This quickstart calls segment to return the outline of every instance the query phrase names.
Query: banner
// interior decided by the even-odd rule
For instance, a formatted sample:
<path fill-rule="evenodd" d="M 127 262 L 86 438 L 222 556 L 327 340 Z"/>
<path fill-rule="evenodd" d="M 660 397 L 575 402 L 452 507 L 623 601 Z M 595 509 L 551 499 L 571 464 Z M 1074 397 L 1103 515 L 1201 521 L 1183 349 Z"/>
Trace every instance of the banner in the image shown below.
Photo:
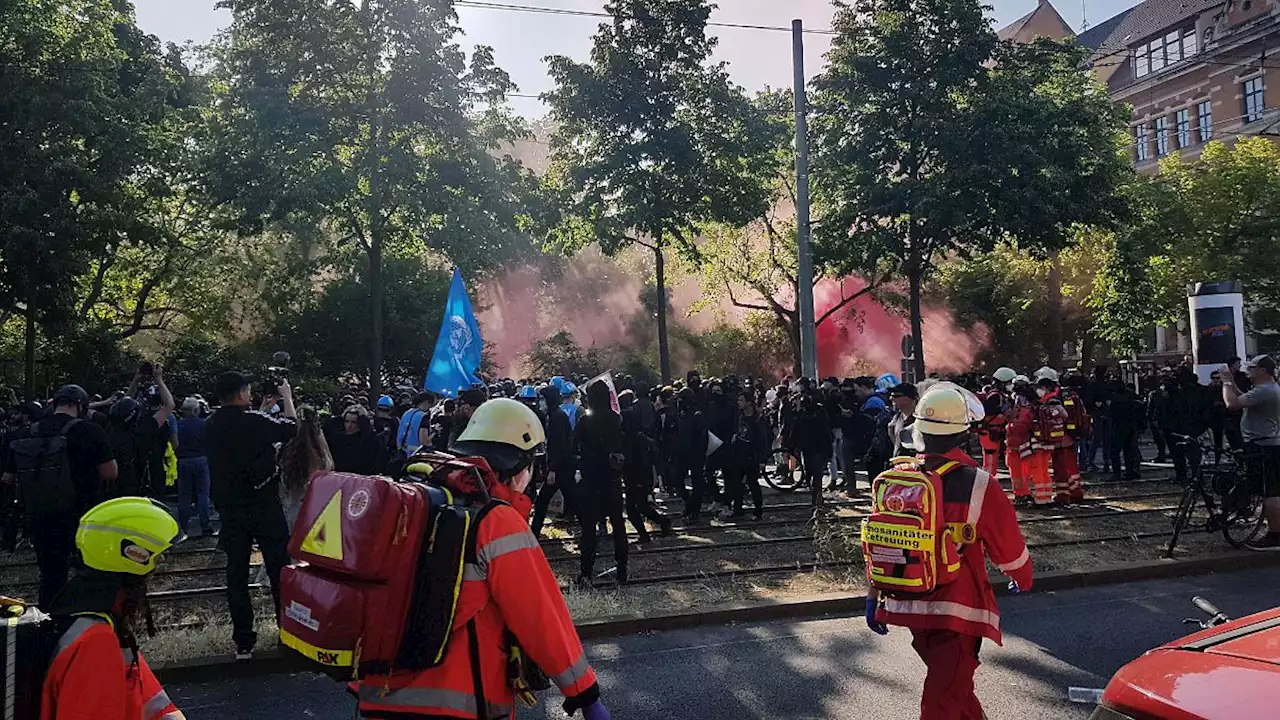
<path fill-rule="evenodd" d="M 428 367 L 424 384 L 426 389 L 447 397 L 456 398 L 459 391 L 483 382 L 476 376 L 481 361 L 482 339 L 469 298 L 459 271 L 455 269 L 446 303 L 443 319 L 433 356 Z"/>

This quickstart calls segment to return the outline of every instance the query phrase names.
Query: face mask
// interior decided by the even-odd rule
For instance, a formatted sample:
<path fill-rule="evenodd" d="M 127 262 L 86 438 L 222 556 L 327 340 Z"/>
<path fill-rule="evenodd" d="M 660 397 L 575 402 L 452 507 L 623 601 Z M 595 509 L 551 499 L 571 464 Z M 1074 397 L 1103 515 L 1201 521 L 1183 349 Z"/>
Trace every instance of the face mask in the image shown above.
<path fill-rule="evenodd" d="M 531 468 L 525 468 L 511 480 L 511 485 L 513 490 L 517 493 L 523 493 L 531 480 L 532 474 Z"/>
<path fill-rule="evenodd" d="M 1041 388 L 1037 388 L 1036 391 L 1037 396 L 1041 398 L 1045 397 L 1048 393 L 1048 390 Z"/>

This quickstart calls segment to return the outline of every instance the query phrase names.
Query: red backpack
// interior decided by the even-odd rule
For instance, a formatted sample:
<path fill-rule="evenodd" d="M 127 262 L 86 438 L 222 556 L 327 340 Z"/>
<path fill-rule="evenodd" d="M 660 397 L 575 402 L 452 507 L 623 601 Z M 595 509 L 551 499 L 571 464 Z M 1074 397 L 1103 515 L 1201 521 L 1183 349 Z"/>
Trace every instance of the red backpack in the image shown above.
<path fill-rule="evenodd" d="M 1068 412 L 1064 406 L 1056 402 L 1047 402 L 1039 404 L 1036 409 L 1035 438 L 1042 446 L 1053 447 L 1059 447 L 1067 438 Z"/>
<path fill-rule="evenodd" d="M 471 530 L 496 502 L 484 497 L 461 497 L 445 485 L 454 472 L 480 476 L 493 472 L 481 458 L 457 458 L 440 452 L 411 457 L 409 469 L 424 469 L 429 481 L 396 482 L 388 478 L 329 472 L 313 477 L 292 533 L 289 550 L 296 563 L 282 570 L 280 632 L 281 642 L 344 678 L 428 669 L 442 662 L 450 639 Z M 482 481 L 464 485 L 485 488 Z"/>
<path fill-rule="evenodd" d="M 923 596 L 952 581 L 960 572 L 961 558 L 958 541 L 949 530 L 944 514 L 942 484 L 944 475 L 958 467 L 959 463 L 951 460 L 935 470 L 926 470 L 918 458 L 900 457 L 892 460 L 893 467 L 875 478 L 872 489 L 873 501 L 872 512 L 863 524 L 861 537 L 868 582 L 880 591 L 897 596 Z"/>
<path fill-rule="evenodd" d="M 1090 437 L 1092 433 L 1091 418 L 1087 411 L 1082 400 L 1079 395 L 1068 390 L 1062 390 L 1061 395 L 1062 404 L 1067 412 L 1067 420 L 1066 431 L 1069 436 L 1077 440 Z"/>

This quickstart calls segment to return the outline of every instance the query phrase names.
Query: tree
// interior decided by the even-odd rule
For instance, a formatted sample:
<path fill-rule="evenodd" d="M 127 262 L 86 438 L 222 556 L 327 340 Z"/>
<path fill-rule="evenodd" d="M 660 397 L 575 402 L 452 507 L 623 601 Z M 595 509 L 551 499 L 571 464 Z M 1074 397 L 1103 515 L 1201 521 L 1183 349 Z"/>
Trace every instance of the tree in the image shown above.
<path fill-rule="evenodd" d="M 565 194 L 566 218 L 550 244 L 571 253 L 594 241 L 609 255 L 634 244 L 653 251 L 657 278 L 659 359 L 663 380 L 670 378 L 665 281 L 665 250 L 670 247 L 691 252 L 700 226 L 713 221 L 741 225 L 764 214 L 768 198 L 766 183 L 773 171 L 765 115 L 753 110 L 743 91 L 729 81 L 725 65 L 711 62 L 716 40 L 705 33 L 712 6 L 705 0 L 610 0 L 604 7 L 613 20 L 602 24 L 595 36 L 590 63 L 578 63 L 559 55 L 547 59 L 557 88 L 546 95 L 557 130 L 552 139 L 552 182 Z"/>
<path fill-rule="evenodd" d="M 834 39 L 827 70 L 814 81 L 817 113 L 813 126 L 816 253 L 839 270 L 868 272 L 887 263 L 907 281 L 916 371 L 924 374 L 920 300 L 922 284 L 938 257 L 988 250 L 1007 235 L 1016 235 L 1022 248 L 1042 255 L 1065 245 L 1072 223 L 1090 222 L 1105 211 L 1120 171 L 1116 156 L 1118 114 L 1095 99 L 1099 90 L 1072 63 L 1076 53 L 1065 46 L 1040 43 L 1024 48 L 999 43 L 975 0 L 859 0 L 836 10 Z"/>
<path fill-rule="evenodd" d="M 1251 312 L 1248 318 L 1254 330 L 1262 332 L 1264 344 L 1274 342 L 1274 335 L 1280 328 L 1280 258 L 1276 252 L 1276 237 L 1280 235 L 1280 148 L 1266 138 L 1242 138 L 1231 146 L 1217 141 L 1207 144 L 1197 162 L 1185 162 L 1175 155 L 1162 160 L 1158 176 L 1137 184 L 1133 191 L 1142 214 L 1117 238 L 1115 251 L 1109 255 L 1090 300 L 1098 314 L 1098 331 L 1129 349 L 1139 349 L 1143 332 L 1152 324 L 1171 325 L 1187 317 L 1186 287 L 1197 282 L 1238 279 L 1244 284 Z"/>
<path fill-rule="evenodd" d="M 56 3 L 19 0 L 0 7 L 0 149 L 0 213 L 6 228 L 0 239 L 0 310 L 25 314 L 27 393 L 34 392 L 36 323 L 48 325 L 53 334 L 64 334 L 75 312 L 75 280 L 118 238 L 142 232 L 133 222 L 131 184 L 150 164 L 174 95 L 175 76 L 162 60 L 158 41 L 140 32 L 134 23 L 131 4 L 117 0 L 72 0 Z"/>
<path fill-rule="evenodd" d="M 271 0 L 224 0 L 219 5 L 232 11 L 232 27 L 217 52 L 218 148 L 208 168 L 216 179 L 217 197 L 239 208 L 242 232 L 254 235 L 269 224 L 290 220 L 312 224 L 339 249 L 353 245 L 363 253 L 369 327 L 366 357 L 371 397 L 381 392 L 386 322 L 384 260 L 387 253 L 425 247 L 446 257 L 473 275 L 532 247 L 521 193 L 537 183 L 510 156 L 496 157 L 497 147 L 520 129 L 502 110 L 502 97 L 514 88 L 506 74 L 494 66 L 492 49 L 479 46 L 468 60 L 456 41 L 460 31 L 452 0 L 303 0 L 286 4 Z"/>

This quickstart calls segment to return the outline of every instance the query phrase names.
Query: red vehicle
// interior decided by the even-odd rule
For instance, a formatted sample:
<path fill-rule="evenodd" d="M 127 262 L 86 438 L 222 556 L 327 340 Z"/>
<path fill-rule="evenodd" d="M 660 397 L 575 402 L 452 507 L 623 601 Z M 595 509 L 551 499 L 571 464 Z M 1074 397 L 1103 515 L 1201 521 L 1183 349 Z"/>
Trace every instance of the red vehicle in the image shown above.
<path fill-rule="evenodd" d="M 1203 630 L 1150 651 L 1120 669 L 1107 685 L 1100 704 L 1092 716 L 1094 720 L 1273 720 L 1280 717 L 1280 607 L 1232 621 L 1205 600 L 1197 597 L 1192 600 L 1200 609 L 1212 616 L 1208 621 L 1187 620 L 1201 626 Z"/>

